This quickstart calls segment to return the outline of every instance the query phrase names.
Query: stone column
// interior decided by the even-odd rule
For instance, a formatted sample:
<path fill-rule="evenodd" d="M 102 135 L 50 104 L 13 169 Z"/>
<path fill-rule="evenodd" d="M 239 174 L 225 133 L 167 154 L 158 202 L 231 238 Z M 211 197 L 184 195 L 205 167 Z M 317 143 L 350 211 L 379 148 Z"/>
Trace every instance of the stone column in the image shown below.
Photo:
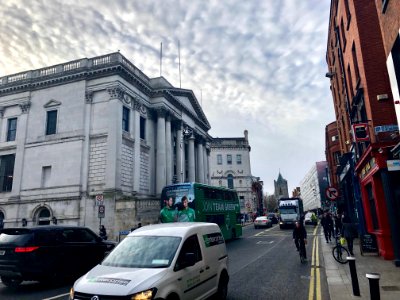
<path fill-rule="evenodd" d="M 166 118 L 165 128 L 166 152 L 166 183 L 167 185 L 172 184 L 172 145 L 171 124 L 171 119 L 169 115 L 167 115 Z"/>
<path fill-rule="evenodd" d="M 166 143 L 166 139 L 165 132 L 166 134 L 165 126 L 166 124 L 165 119 L 166 111 L 161 109 L 157 110 L 157 140 L 156 145 L 157 149 L 156 160 L 156 193 L 161 194 L 162 189 L 166 184 L 166 149 L 165 145 Z"/>
<path fill-rule="evenodd" d="M 134 124 L 133 128 L 134 134 L 134 159 L 133 180 L 133 189 L 135 192 L 139 192 L 140 186 L 140 171 L 141 167 L 140 162 L 141 156 L 140 158 L 141 150 L 140 129 L 140 112 L 139 112 L 141 105 L 139 101 L 135 100 L 133 101 L 134 113 Z"/>
<path fill-rule="evenodd" d="M 19 104 L 21 110 L 21 114 L 18 118 L 17 124 L 16 141 L 16 146 L 17 144 L 14 166 L 14 175 L 13 180 L 11 197 L 19 197 L 21 189 L 22 178 L 24 174 L 23 173 L 24 160 L 26 137 L 28 125 L 27 122 L 29 110 L 31 103 L 29 98 L 26 102 Z"/>
<path fill-rule="evenodd" d="M 4 114 L 5 108 L 6 107 L 0 106 L 0 142 L 6 141 L 7 136 L 7 132 L 5 135 L 4 140 L 2 137 L 2 132 L 3 134 L 2 129 L 3 118 Z M 18 127 L 18 124 L 17 125 Z"/>
<path fill-rule="evenodd" d="M 188 157 L 188 178 L 189 182 L 195 182 L 195 149 L 194 142 L 195 138 L 193 134 L 192 134 L 189 139 L 188 148 L 189 146 Z"/>
<path fill-rule="evenodd" d="M 208 184 L 208 170 L 207 153 L 207 148 L 206 141 L 203 145 L 203 162 L 204 166 L 203 179 L 203 183 Z"/>
<path fill-rule="evenodd" d="M 105 188 L 111 190 L 115 190 L 120 189 L 121 183 L 121 156 L 122 134 L 122 106 L 121 101 L 123 100 L 123 96 L 124 92 L 120 87 L 113 87 L 106 90 L 109 92 L 110 98 L 107 109 L 109 117 L 108 123 L 107 142 L 107 161 L 105 173 Z"/>
<path fill-rule="evenodd" d="M 153 110 L 150 110 L 147 115 L 146 124 L 146 142 L 149 147 L 150 147 L 149 158 L 149 182 L 150 194 L 156 194 L 156 148 L 155 140 L 156 134 L 156 128 L 155 130 L 157 117 Z"/>
<path fill-rule="evenodd" d="M 178 121 L 177 126 L 177 137 L 176 141 L 177 141 L 176 153 L 176 157 L 177 161 L 176 160 L 177 172 L 177 178 L 180 183 L 184 182 L 183 166 L 183 162 L 182 158 L 184 157 L 184 148 L 182 130 L 182 123 Z"/>
<path fill-rule="evenodd" d="M 209 149 L 208 149 L 206 154 L 207 158 L 207 165 L 208 173 L 207 178 L 208 176 L 207 181 L 210 186 L 211 185 L 211 181 L 210 166 L 210 154 L 211 150 Z"/>
<path fill-rule="evenodd" d="M 200 140 L 197 145 L 197 181 L 201 183 L 204 183 L 204 172 L 203 153 L 203 145 L 201 140 Z"/>

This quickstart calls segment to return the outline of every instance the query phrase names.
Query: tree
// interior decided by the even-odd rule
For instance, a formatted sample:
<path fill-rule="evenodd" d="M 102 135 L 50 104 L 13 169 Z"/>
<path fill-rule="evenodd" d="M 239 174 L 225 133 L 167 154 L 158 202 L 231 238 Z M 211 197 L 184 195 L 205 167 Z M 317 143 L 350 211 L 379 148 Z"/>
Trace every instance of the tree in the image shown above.
<path fill-rule="evenodd" d="M 264 198 L 265 206 L 268 212 L 274 212 L 278 207 L 278 202 L 275 196 L 273 195 L 266 195 Z"/>

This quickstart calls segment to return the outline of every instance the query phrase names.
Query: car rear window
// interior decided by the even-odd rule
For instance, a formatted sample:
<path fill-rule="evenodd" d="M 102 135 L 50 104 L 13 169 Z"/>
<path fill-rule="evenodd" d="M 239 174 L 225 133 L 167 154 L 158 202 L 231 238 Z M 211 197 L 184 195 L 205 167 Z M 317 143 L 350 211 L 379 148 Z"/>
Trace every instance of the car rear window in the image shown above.
<path fill-rule="evenodd" d="M 27 229 L 21 229 L 17 228 L 19 229 L 3 229 L 1 234 L 0 235 L 0 244 L 13 244 L 21 246 L 26 244 L 32 242 L 33 238 L 33 233 L 31 230 Z"/>

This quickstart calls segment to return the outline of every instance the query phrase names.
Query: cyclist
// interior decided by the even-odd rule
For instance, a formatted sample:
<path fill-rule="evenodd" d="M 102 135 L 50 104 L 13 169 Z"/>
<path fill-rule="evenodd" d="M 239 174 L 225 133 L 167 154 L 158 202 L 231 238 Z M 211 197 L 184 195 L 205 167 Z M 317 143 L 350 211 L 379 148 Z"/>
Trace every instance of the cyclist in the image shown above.
<path fill-rule="evenodd" d="M 307 260 L 306 251 L 305 245 L 307 244 L 307 233 L 305 228 L 302 223 L 303 222 L 297 221 L 293 231 L 293 239 L 295 243 L 298 252 L 299 251 L 301 250 L 304 256 L 304 259 Z"/>

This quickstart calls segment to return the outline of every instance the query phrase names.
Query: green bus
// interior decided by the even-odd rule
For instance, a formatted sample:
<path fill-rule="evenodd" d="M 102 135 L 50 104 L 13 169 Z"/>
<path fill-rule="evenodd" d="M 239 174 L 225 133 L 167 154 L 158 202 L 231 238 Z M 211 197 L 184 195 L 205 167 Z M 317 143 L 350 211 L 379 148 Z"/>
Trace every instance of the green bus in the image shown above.
<path fill-rule="evenodd" d="M 161 195 L 161 209 L 171 196 L 173 200 L 173 208 L 177 211 L 182 210 L 182 205 L 181 200 L 185 195 L 188 199 L 189 207 L 195 210 L 195 222 L 209 222 L 218 224 L 220 228 L 225 240 L 233 239 L 242 236 L 242 229 L 240 219 L 240 210 L 239 199 L 236 191 L 228 188 L 211 186 L 199 183 L 180 183 L 178 184 L 168 185 L 163 188 Z"/>

